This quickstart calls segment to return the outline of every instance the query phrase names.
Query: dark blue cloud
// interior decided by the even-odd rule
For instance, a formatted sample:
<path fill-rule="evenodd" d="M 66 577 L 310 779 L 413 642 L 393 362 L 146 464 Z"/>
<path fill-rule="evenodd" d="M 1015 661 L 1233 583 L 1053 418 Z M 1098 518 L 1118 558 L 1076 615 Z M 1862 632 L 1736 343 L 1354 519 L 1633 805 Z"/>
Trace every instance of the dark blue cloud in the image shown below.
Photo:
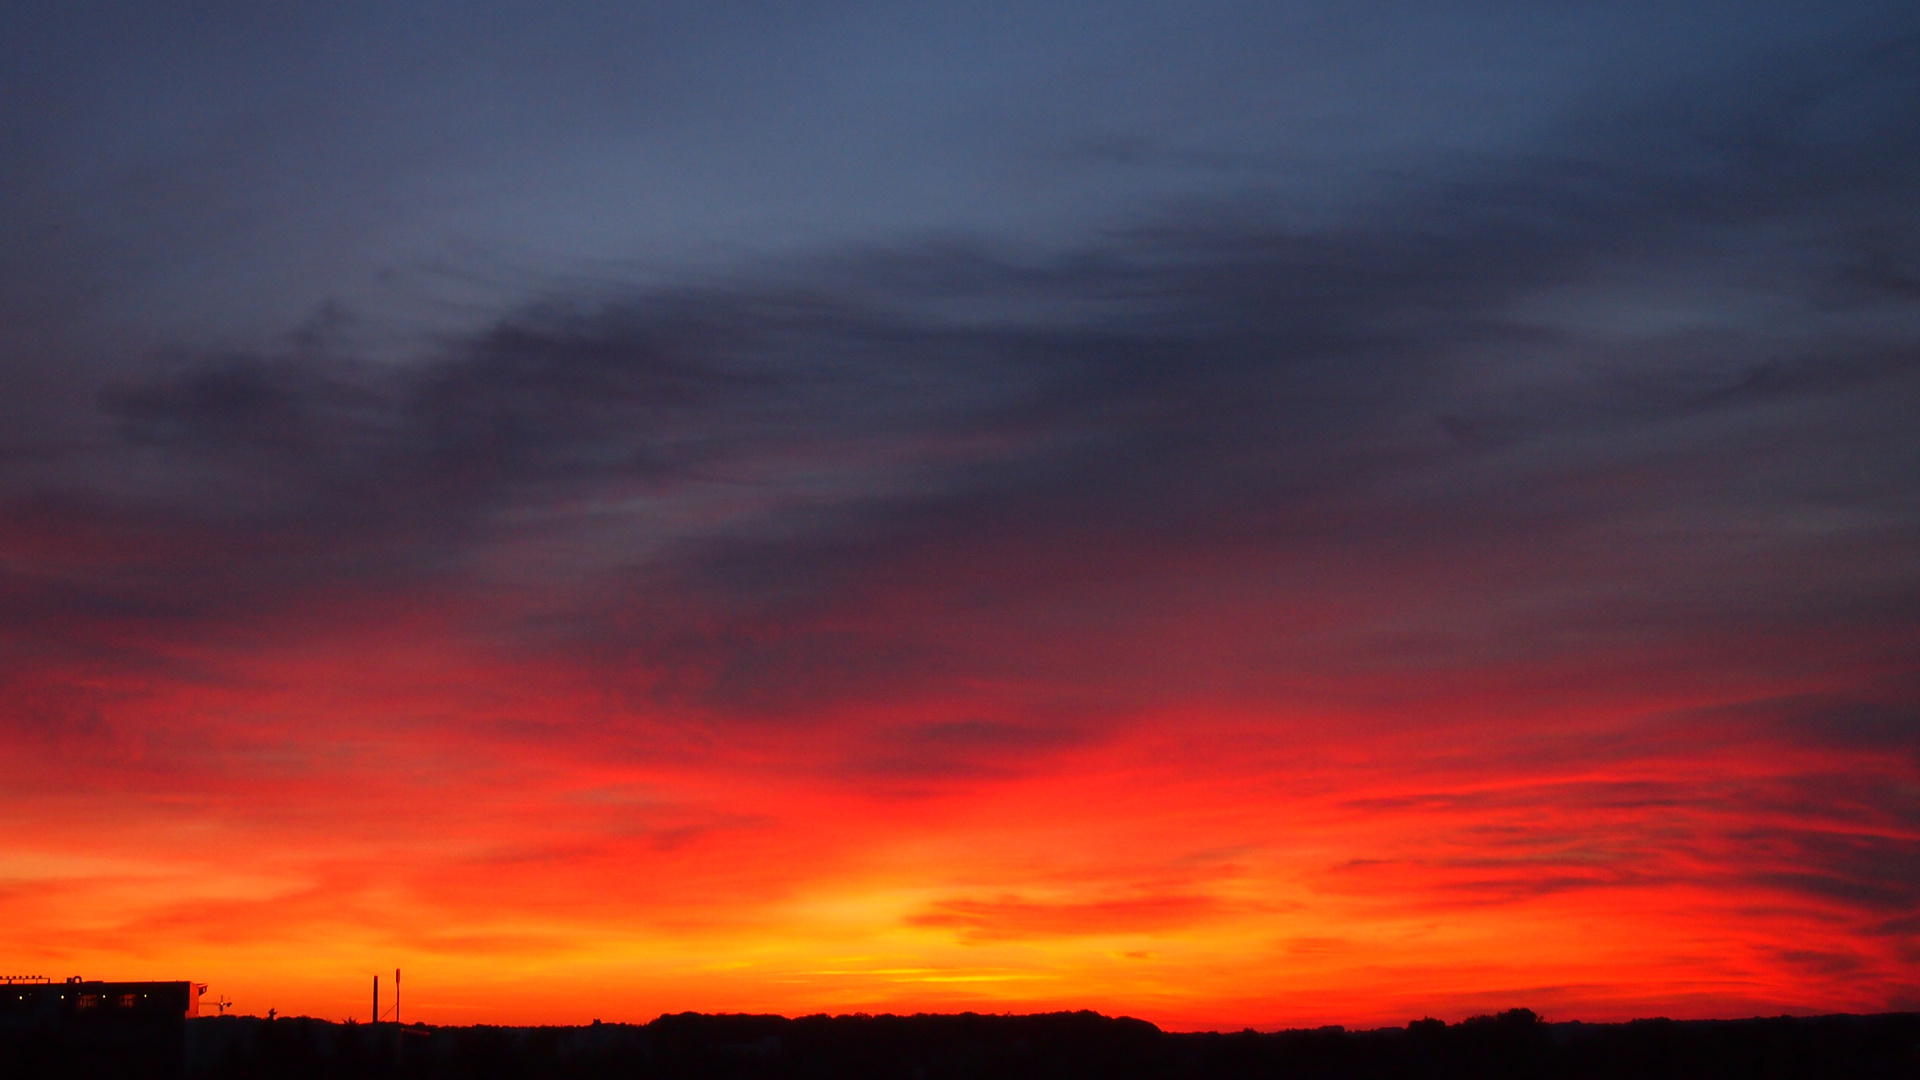
<path fill-rule="evenodd" d="M 466 329 L 392 339 L 347 301 L 323 303 L 257 341 L 175 343 L 156 359 L 93 355 L 87 334 L 71 334 L 86 408 L 20 374 L 18 399 L 46 403 L 3 461 L 14 527 L 5 582 L 18 633 L 86 640 L 93 619 L 190 630 L 352 589 L 486 594 L 502 576 L 539 581 L 558 598 L 524 634 L 599 666 L 630 693 L 763 716 L 1046 668 L 1091 710 L 1108 697 L 1258 687 L 1318 670 L 1452 671 L 1528 658 L 1548 668 L 1706 640 L 1707 664 L 1759 663 L 1798 627 L 1827 626 L 1835 649 L 1897 641 L 1914 616 L 1915 354 L 1916 37 L 1897 19 L 1866 45 L 1837 17 L 1819 45 L 1634 91 L 1574 94 L 1558 117 L 1455 146 L 1413 140 L 1346 198 L 1310 195 L 1175 142 L 1125 136 L 1125 168 L 1163 152 L 1215 178 L 1062 241 L 1015 241 L 990 227 L 862 241 L 860 229 L 824 228 L 805 252 L 661 276 L 658 266 L 522 276 L 511 301 L 466 299 Z M 1259 611 L 1206 665 L 1181 651 L 1171 625 L 1242 607 Z M 1093 644 L 1073 657 L 1040 648 L 1064 619 Z M 507 570 L 500 553 L 531 540 L 563 555 Z M 551 66 L 489 38 L 512 56 L 509 82 Z M 1148 73 L 1164 80 L 1199 63 L 1185 53 Z M 720 32 L 691 16 L 674 41 Z M 558 27 L 561 56 L 587 31 Z"/>

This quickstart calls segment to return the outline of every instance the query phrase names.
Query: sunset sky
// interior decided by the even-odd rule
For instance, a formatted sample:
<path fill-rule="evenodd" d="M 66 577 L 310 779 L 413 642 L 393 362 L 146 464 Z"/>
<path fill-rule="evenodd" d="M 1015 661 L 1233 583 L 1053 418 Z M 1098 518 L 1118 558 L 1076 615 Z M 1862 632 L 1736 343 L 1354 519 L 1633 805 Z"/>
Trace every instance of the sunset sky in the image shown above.
<path fill-rule="evenodd" d="M 663 1012 L 1106 1011 L 1177 1029 L 1386 1024 L 1528 1006 L 1554 1020 L 1920 1010 L 1920 8 L 1900 2 L 1026 0 L 1021 3 L 27 3 L 0 18 L 0 974 L 200 980 L 242 1012 L 367 1019 L 370 977 L 404 968 L 404 1018 L 439 1023 L 645 1021 Z"/>

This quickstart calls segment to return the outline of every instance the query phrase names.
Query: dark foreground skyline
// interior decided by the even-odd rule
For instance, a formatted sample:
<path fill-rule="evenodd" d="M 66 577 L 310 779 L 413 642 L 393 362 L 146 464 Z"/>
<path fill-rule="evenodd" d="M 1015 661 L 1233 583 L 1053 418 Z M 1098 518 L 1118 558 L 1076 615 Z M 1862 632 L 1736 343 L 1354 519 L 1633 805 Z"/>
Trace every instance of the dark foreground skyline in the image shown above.
<path fill-rule="evenodd" d="M 1920 6 L 1909 0 L 988 0 L 168 3 L 14 0 L 0 5 L 0 947 L 9 971 L 198 979 L 245 1010 L 366 1018 L 368 974 L 405 968 L 410 1019 L 572 1022 L 683 1010 L 771 1013 L 1095 1009 L 1185 1028 L 1454 1021 L 1514 1004 L 1597 1020 L 1920 1009 Z"/>
<path fill-rule="evenodd" d="M 1664 1080 L 1768 1077 L 1783 1080 L 1903 1080 L 1920 1067 L 1920 1014 L 1699 1021 L 1641 1020 L 1623 1024 L 1547 1023 L 1523 1007 L 1449 1024 L 1431 1018 L 1367 1032 L 1328 1028 L 1260 1033 L 1167 1033 L 1144 1021 L 1085 1012 L 1042 1015 L 778 1016 L 676 1014 L 647 1023 L 554 1027 L 343 1025 L 303 1018 L 197 1018 L 166 1032 L 91 1033 L 81 1038 L 0 1031 L 0 1067 L 21 1080 L 59 1076 L 69 1080 L 203 1077 L 212 1080 L 313 1080 L 380 1075 L 438 1080 L 514 1080 L 521 1077 L 628 1077 L 637 1080 L 818 1077 L 947 1080 L 1098 1077 L 1119 1080 L 1332 1080 L 1416 1078 L 1423 1080 Z"/>

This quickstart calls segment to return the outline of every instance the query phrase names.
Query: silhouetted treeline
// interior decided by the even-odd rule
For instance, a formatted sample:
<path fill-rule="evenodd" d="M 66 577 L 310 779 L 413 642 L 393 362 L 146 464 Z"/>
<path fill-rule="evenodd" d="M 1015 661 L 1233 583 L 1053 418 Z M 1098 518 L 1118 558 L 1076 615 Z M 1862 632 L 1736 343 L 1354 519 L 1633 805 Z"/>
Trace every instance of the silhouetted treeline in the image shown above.
<path fill-rule="evenodd" d="M 205 1018 L 186 1021 L 182 1037 L 140 1057 L 132 1035 L 94 1045 L 70 1032 L 8 1032 L 0 1077 L 180 1076 L 213 1080 L 328 1080 L 332 1078 L 395 1077 L 413 1080 L 748 1080 L 879 1080 L 1086 1078 L 1156 1080 L 1466 1078 L 1766 1079 L 1920 1078 L 1920 1014 L 1704 1021 L 1642 1020 L 1624 1024 L 1543 1023 L 1527 1009 L 1452 1024 L 1426 1019 L 1397 1029 L 1173 1034 L 1142 1021 L 1083 1012 L 1026 1016 L 948 1015 L 803 1017 L 680 1014 L 642 1025 L 600 1024 L 584 1027 L 456 1027 L 342 1025 L 310 1019 Z"/>

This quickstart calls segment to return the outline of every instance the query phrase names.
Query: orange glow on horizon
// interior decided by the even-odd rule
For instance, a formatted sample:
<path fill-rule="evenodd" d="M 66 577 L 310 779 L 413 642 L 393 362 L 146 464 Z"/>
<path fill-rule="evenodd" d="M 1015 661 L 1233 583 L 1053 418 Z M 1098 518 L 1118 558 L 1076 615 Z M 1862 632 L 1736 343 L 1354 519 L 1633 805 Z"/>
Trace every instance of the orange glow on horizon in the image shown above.
<path fill-rule="evenodd" d="M 1610 694 L 1566 694 L 1505 736 L 1472 692 L 1424 703 L 1418 728 L 1398 722 L 1400 708 L 1276 714 L 1229 702 L 1108 719 L 1098 737 L 1057 744 L 949 720 L 939 761 L 894 761 L 901 716 L 979 716 L 982 700 L 875 708 L 823 723 L 709 722 L 627 711 L 558 669 L 508 669 L 415 627 L 362 652 L 269 651 L 210 680 L 95 681 L 101 725 L 62 733 L 7 766 L 22 782 L 8 805 L 0 915 L 13 965 L 100 978 L 195 978 L 250 1012 L 364 1018 L 367 973 L 405 968 L 408 1018 L 437 1023 L 642 1021 L 668 1011 L 849 1012 L 1096 1010 L 1140 1016 L 1174 1029 L 1387 1024 L 1525 1005 L 1551 1016 L 1590 1019 L 1880 1009 L 1909 991 L 1912 969 L 1872 910 L 1807 889 L 1796 861 L 1822 838 L 1854 846 L 1914 837 L 1841 801 L 1814 811 L 1797 795 L 1815 784 L 1912 784 L 1910 767 L 1870 753 L 1810 752 L 1672 721 L 1712 703 L 1696 689 L 1632 709 Z"/>

